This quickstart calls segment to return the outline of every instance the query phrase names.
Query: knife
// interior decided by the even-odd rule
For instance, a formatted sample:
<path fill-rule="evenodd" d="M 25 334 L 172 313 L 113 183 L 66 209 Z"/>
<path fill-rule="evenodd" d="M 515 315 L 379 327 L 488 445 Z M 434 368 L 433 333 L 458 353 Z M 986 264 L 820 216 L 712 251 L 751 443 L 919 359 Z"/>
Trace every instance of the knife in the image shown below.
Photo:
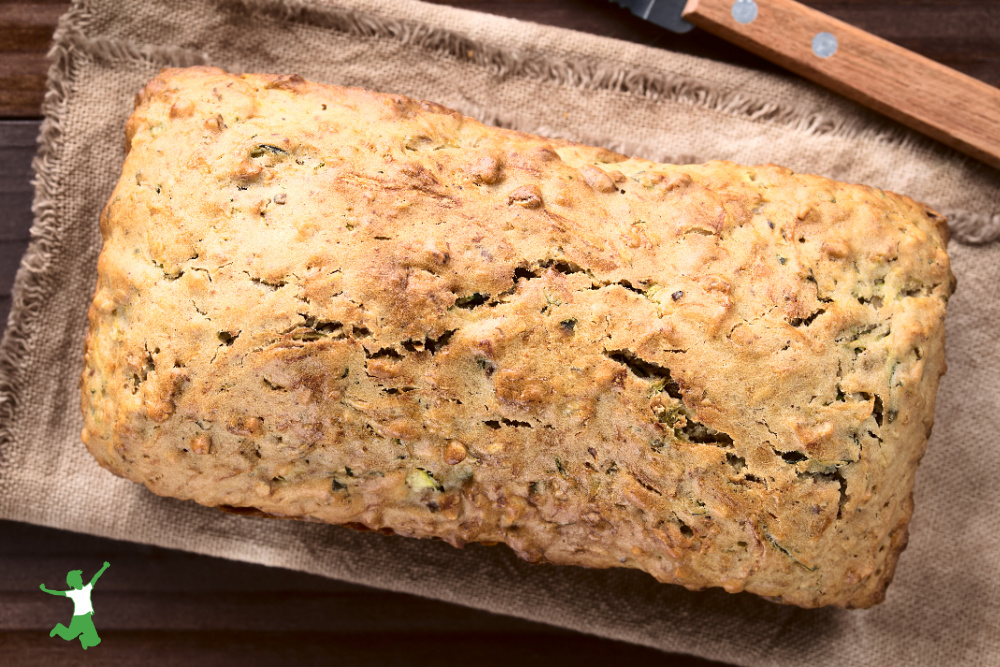
<path fill-rule="evenodd" d="M 994 167 L 1000 169 L 1000 90 L 792 0 L 612 0 L 635 14 L 675 32 L 686 32 L 697 26 L 925 134 Z"/>

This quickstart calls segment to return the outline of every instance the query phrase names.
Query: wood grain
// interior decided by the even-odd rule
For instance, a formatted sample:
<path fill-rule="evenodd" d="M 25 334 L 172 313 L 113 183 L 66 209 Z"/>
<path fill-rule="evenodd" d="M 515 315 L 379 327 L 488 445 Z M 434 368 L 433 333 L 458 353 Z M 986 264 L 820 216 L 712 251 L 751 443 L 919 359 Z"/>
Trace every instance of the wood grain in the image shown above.
<path fill-rule="evenodd" d="M 0 334 L 5 328 L 11 304 L 11 292 L 16 272 L 22 255 L 27 248 L 32 217 L 31 206 L 33 195 L 31 162 L 36 150 L 36 139 L 41 122 L 33 121 L 0 121 L 0 209 L 3 213 L 0 217 Z"/>
<path fill-rule="evenodd" d="M 404 594 L 386 592 L 306 574 L 0 520 L 0 665 L 185 665 L 358 665 L 524 667 L 572 664 L 579 667 L 627 664 L 673 667 L 726 667 L 721 663 L 685 656 L 674 656 L 643 647 L 587 636 L 540 624 Z M 37 590 L 40 583 L 59 589 L 68 570 L 82 569 L 86 578 L 106 560 L 112 564 L 93 590 L 94 622 L 103 643 L 84 653 L 77 643 L 48 638 L 48 630 L 58 622 L 67 623 L 73 607 L 66 599 L 46 595 Z"/>
<path fill-rule="evenodd" d="M 48 67 L 45 57 L 59 16 L 68 9 L 68 3 L 63 0 L 54 1 L 34 0 L 30 2 L 3 2 L 0 6 L 0 118 L 39 117 Z"/>
<path fill-rule="evenodd" d="M 689 0 L 683 14 L 687 20 L 763 57 L 988 164 L 1000 169 L 1000 90 L 792 0 L 760 0 L 756 18 L 744 24 L 733 18 L 733 0 Z M 836 39 L 835 51 L 824 58 L 816 54 L 812 46 L 814 37 L 825 32 Z"/>

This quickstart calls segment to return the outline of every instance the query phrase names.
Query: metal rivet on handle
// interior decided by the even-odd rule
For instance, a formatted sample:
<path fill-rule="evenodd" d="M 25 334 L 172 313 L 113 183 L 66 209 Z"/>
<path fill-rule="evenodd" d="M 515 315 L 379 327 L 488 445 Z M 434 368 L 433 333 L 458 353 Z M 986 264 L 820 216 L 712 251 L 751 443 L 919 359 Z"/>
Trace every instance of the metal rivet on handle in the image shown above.
<path fill-rule="evenodd" d="M 731 13 L 734 19 L 741 24 L 746 24 L 750 23 L 756 19 L 758 14 L 758 6 L 754 0 L 736 0 L 732 6 Z"/>
<path fill-rule="evenodd" d="M 814 54 L 822 58 L 827 58 L 835 54 L 838 48 L 838 42 L 836 37 L 832 33 L 826 32 L 819 32 L 814 37 L 812 41 L 812 50 Z"/>

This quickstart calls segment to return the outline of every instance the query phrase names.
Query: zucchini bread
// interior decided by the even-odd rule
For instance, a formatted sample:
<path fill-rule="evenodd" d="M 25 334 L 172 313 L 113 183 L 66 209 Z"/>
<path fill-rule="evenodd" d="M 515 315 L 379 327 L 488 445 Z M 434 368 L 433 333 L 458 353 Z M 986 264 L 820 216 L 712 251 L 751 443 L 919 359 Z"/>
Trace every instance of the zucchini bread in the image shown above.
<path fill-rule="evenodd" d="M 102 466 L 159 494 L 239 511 L 320 521 L 452 543 L 504 542 L 526 561 L 642 569 L 662 582 L 753 593 L 799 606 L 869 607 L 882 599 L 907 538 L 914 474 L 931 429 L 937 384 L 944 369 L 944 316 L 954 284 L 945 248 L 949 231 L 942 216 L 906 197 L 771 166 L 667 165 L 481 124 L 435 103 L 305 81 L 298 76 L 236 75 L 205 67 L 165 70 L 145 87 L 127 124 L 128 159 L 100 221 L 103 239 L 82 377 L 83 441 Z"/>

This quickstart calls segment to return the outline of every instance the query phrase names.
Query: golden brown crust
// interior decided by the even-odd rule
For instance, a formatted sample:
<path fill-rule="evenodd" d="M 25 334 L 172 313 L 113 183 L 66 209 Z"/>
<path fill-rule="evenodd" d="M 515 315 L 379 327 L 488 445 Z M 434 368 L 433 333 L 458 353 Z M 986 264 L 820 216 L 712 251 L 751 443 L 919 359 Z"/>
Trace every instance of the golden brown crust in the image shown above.
<path fill-rule="evenodd" d="M 130 155 L 100 222 L 104 238 L 82 381 L 85 443 L 102 465 L 163 495 L 451 542 L 504 542 L 529 561 L 641 568 L 663 582 L 750 592 L 802 606 L 869 606 L 881 600 L 906 539 L 914 472 L 929 433 L 943 354 L 945 305 L 952 288 L 944 219 L 906 197 L 768 166 L 664 165 L 483 125 L 433 103 L 267 75 L 234 76 L 211 68 L 163 71 L 141 93 L 127 127 Z"/>

